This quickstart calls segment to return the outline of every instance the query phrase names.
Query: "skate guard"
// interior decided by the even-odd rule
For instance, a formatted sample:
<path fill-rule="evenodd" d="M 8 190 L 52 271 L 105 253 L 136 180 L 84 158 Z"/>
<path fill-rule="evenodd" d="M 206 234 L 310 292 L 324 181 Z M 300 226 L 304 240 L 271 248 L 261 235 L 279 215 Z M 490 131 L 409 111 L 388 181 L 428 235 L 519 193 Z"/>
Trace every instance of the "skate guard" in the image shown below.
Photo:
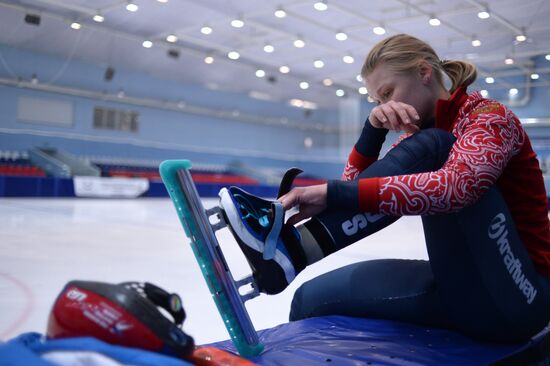
<path fill-rule="evenodd" d="M 214 232 L 227 226 L 219 206 L 205 211 L 189 171 L 192 163 L 188 160 L 168 160 L 161 163 L 159 170 L 164 183 L 176 209 L 178 216 L 186 234 L 191 239 L 191 246 L 218 310 L 229 333 L 231 339 L 240 355 L 246 357 L 253 357 L 261 353 L 263 349 L 244 303 L 260 294 L 256 285 L 251 275 L 239 280 L 234 279 L 229 269 Z M 246 285 L 251 285 L 253 290 L 241 295 L 238 289 Z M 215 216 L 218 221 L 214 225 L 210 221 L 211 216 Z"/>

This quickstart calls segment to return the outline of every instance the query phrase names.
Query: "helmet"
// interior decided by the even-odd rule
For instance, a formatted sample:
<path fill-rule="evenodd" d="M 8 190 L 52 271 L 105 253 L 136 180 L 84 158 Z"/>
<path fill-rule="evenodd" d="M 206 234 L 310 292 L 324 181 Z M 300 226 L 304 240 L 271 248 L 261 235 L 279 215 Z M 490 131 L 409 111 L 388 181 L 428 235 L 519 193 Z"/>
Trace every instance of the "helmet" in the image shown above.
<path fill-rule="evenodd" d="M 184 358 L 190 354 L 194 347 L 194 340 L 181 329 L 185 316 L 180 297 L 176 294 L 171 294 L 160 288 L 149 283 L 128 282 L 119 284 L 112 284 L 88 281 L 70 281 L 56 299 L 49 316 L 46 335 L 50 338 L 58 338 L 91 336 L 102 340 L 108 343 L 144 349 Z M 171 320 L 162 314 L 159 307 L 169 313 L 173 319 Z"/>

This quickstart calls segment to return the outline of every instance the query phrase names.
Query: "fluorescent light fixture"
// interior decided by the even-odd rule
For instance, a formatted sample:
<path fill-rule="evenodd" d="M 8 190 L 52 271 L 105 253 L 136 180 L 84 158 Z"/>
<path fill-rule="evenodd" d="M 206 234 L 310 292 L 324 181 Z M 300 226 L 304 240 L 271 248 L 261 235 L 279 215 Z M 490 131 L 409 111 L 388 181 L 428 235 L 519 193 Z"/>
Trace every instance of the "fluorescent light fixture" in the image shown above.
<path fill-rule="evenodd" d="M 168 2 L 168 0 L 156 0 L 160 3 L 164 3 L 163 4 Z"/>
<path fill-rule="evenodd" d="M 329 78 L 325 78 L 323 81 L 323 85 L 328 87 L 333 85 L 333 81 Z"/>
<path fill-rule="evenodd" d="M 347 55 L 342 58 L 343 62 L 347 63 L 348 64 L 352 64 L 354 62 L 354 58 L 350 55 Z"/>
<path fill-rule="evenodd" d="M 535 73 L 532 73 L 530 76 L 531 79 L 534 80 L 538 80 L 540 78 L 539 74 Z"/>
<path fill-rule="evenodd" d="M 475 38 L 471 41 L 471 43 L 473 47 L 477 47 L 481 46 L 481 41 L 479 39 Z"/>
<path fill-rule="evenodd" d="M 488 19 L 490 17 L 490 13 L 486 10 L 485 10 L 478 12 L 477 15 L 480 19 Z"/>
<path fill-rule="evenodd" d="M 545 55 L 545 59 L 549 61 L 550 61 L 550 54 L 546 54 L 548 55 Z"/>
<path fill-rule="evenodd" d="M 362 76 L 359 74 L 356 76 L 356 80 L 359 82 L 362 82 L 363 80 Z"/>
<path fill-rule="evenodd" d="M 343 97 L 345 95 L 345 91 L 342 89 L 337 89 L 335 93 L 338 97 Z"/>
<path fill-rule="evenodd" d="M 429 24 L 432 26 L 438 26 L 442 23 L 441 22 L 437 17 L 433 16 L 429 19 Z"/>
<path fill-rule="evenodd" d="M 318 1 L 313 5 L 316 10 L 319 11 L 325 11 L 329 8 L 328 7 L 326 0 L 322 1 Z"/>
<path fill-rule="evenodd" d="M 295 41 L 294 39 L 293 45 L 297 48 L 301 48 L 305 47 L 305 41 L 299 37 Z"/>
<path fill-rule="evenodd" d="M 286 74 L 290 72 L 290 68 L 288 66 L 284 65 L 280 67 L 279 70 L 280 73 Z"/>
<path fill-rule="evenodd" d="M 481 90 L 480 93 L 482 97 L 487 98 L 489 96 L 489 92 L 486 90 Z"/>
<path fill-rule="evenodd" d="M 240 28 L 244 27 L 244 21 L 240 18 L 236 18 L 238 19 L 233 19 L 231 22 L 231 26 L 233 26 L 235 28 Z"/>
<path fill-rule="evenodd" d="M 304 90 L 308 89 L 309 87 L 309 83 L 304 81 L 303 81 L 299 83 L 299 87 Z"/>
<path fill-rule="evenodd" d="M 171 34 L 166 37 L 166 41 L 172 43 L 173 43 L 177 42 L 178 38 L 176 35 Z"/>
<path fill-rule="evenodd" d="M 71 28 L 75 30 L 79 30 L 81 28 L 81 24 L 80 23 L 75 21 L 76 22 L 72 22 L 70 26 Z"/>
<path fill-rule="evenodd" d="M 144 42 L 143 40 L 142 46 L 145 48 L 151 48 L 153 46 L 153 42 L 149 40 L 145 40 Z"/>
<path fill-rule="evenodd" d="M 504 62 L 506 65 L 510 65 L 514 64 L 514 59 L 509 57 L 507 57 L 504 61 Z"/>
<path fill-rule="evenodd" d="M 324 67 L 324 62 L 321 60 L 315 60 L 313 64 L 315 68 L 320 68 Z"/>
<path fill-rule="evenodd" d="M 275 17 L 279 18 L 283 18 L 286 17 L 287 13 L 286 12 L 283 8 L 279 7 L 279 9 L 278 7 L 274 13 Z"/>
<path fill-rule="evenodd" d="M 486 77 L 485 80 L 486 83 L 489 84 L 493 84 L 495 81 L 496 80 L 492 77 Z"/>
<path fill-rule="evenodd" d="M 100 23 L 104 22 L 105 18 L 100 14 L 99 13 L 95 15 L 94 15 L 92 19 L 96 22 L 99 23 Z"/>
<path fill-rule="evenodd" d="M 206 25 L 201 28 L 201 33 L 205 35 L 208 35 L 212 33 L 213 31 L 213 29 L 209 26 Z"/>
<path fill-rule="evenodd" d="M 132 2 L 128 2 L 127 6 L 126 4 L 126 9 L 131 12 L 135 12 L 139 9 L 138 5 L 137 5 Z"/>
<path fill-rule="evenodd" d="M 340 41 L 344 41 L 348 39 L 348 35 L 345 33 L 341 31 L 340 31 L 336 33 L 335 38 Z"/>
<path fill-rule="evenodd" d="M 366 87 L 363 86 L 359 88 L 358 91 L 360 94 L 364 95 L 368 94 L 368 91 Z"/>
<path fill-rule="evenodd" d="M 509 92 L 508 90 L 510 96 L 514 96 L 518 94 L 519 92 L 520 91 L 516 88 L 511 88 L 510 90 L 509 88 Z"/>
<path fill-rule="evenodd" d="M 257 72 L 255 73 L 256 77 L 261 78 L 263 78 L 266 74 L 265 70 L 259 69 L 255 71 Z"/>
<path fill-rule="evenodd" d="M 212 64 L 214 62 L 214 58 L 211 56 L 207 56 L 204 58 L 204 62 L 207 64 Z"/>
<path fill-rule="evenodd" d="M 240 54 L 236 51 L 230 51 L 229 53 L 228 51 L 227 57 L 232 60 L 236 60 L 240 58 Z"/>
<path fill-rule="evenodd" d="M 375 33 L 377 35 L 382 35 L 386 33 L 386 31 L 384 27 L 380 26 L 377 26 L 373 28 L 373 33 Z"/>
<path fill-rule="evenodd" d="M 519 34 L 518 36 L 517 34 L 515 38 L 517 42 L 523 42 L 527 40 L 527 36 L 523 34 Z"/>
<path fill-rule="evenodd" d="M 266 44 L 263 49 L 265 53 L 270 53 L 274 52 L 274 46 L 270 44 Z"/>

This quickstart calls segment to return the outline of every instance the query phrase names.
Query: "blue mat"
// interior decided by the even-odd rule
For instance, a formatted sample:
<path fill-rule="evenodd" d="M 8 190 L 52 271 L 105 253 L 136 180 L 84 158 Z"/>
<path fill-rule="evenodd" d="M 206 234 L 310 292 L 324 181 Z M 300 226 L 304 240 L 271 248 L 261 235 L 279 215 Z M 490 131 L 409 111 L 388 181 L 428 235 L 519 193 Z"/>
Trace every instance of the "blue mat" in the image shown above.
<path fill-rule="evenodd" d="M 260 340 L 265 346 L 265 351 L 259 356 L 250 360 L 263 365 L 297 365 L 301 366 L 318 365 L 445 365 L 488 365 L 520 350 L 532 345 L 533 341 L 523 345 L 505 345 L 481 343 L 448 330 L 421 327 L 393 321 L 345 317 L 341 316 L 329 316 L 331 317 L 313 318 L 285 324 L 259 332 Z M 236 352 L 229 340 L 212 345 L 232 352 Z M 523 362 L 510 364 L 525 364 Z"/>

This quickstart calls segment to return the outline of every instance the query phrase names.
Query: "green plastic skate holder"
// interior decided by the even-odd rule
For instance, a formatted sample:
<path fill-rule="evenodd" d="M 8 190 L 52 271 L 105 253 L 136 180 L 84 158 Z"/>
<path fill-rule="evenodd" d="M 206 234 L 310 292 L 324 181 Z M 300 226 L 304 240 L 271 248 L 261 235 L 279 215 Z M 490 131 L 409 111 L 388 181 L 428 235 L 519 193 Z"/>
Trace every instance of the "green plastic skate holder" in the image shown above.
<path fill-rule="evenodd" d="M 170 197 L 176 209 L 177 214 L 187 236 L 191 241 L 191 247 L 217 307 L 219 313 L 234 345 L 241 356 L 249 358 L 259 355 L 263 351 L 264 347 L 259 341 L 252 345 L 248 341 L 242 326 L 236 316 L 226 292 L 223 290 L 223 286 L 216 274 L 213 261 L 205 259 L 211 257 L 198 224 L 197 219 L 193 216 L 191 208 L 182 191 L 178 177 L 178 170 L 190 170 L 193 164 L 188 160 L 168 160 L 161 163 L 159 169 L 161 177 L 166 187 Z M 198 199 L 198 194 L 193 183 L 193 189 Z M 200 203 L 200 208 L 204 213 L 204 209 Z"/>

